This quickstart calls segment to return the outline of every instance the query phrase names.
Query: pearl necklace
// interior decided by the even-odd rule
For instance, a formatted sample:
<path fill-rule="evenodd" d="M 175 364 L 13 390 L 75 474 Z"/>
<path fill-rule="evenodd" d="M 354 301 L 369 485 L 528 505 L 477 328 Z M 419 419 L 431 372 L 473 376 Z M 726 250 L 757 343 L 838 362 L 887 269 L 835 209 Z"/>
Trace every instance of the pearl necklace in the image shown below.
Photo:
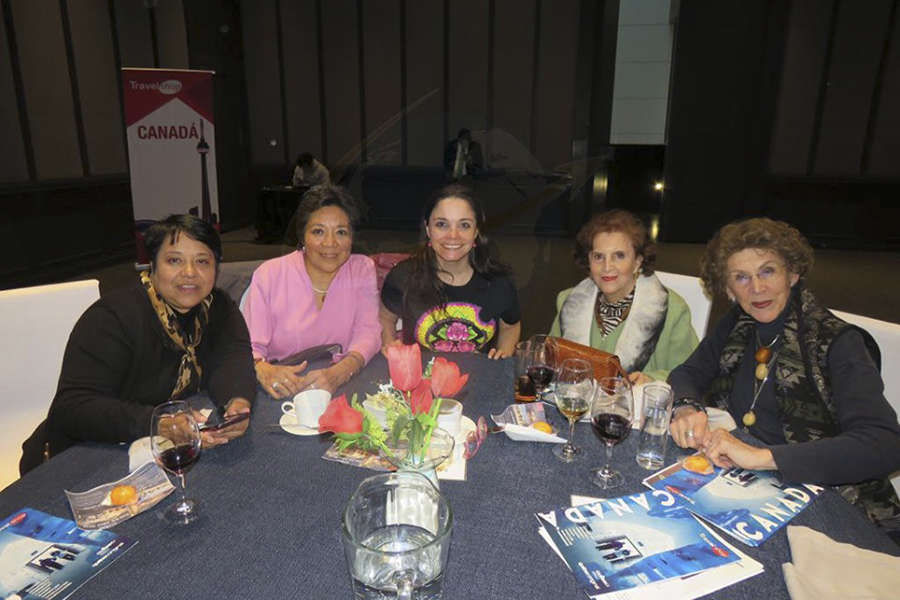
<path fill-rule="evenodd" d="M 325 295 L 326 295 L 328 290 L 327 289 L 323 290 L 318 289 L 314 286 L 311 285 L 313 291 L 324 296 Z"/>
<path fill-rule="evenodd" d="M 756 422 L 756 417 L 754 409 L 759 396 L 768 379 L 771 372 L 771 368 L 779 352 L 773 352 L 772 348 L 780 337 L 780 333 L 768 344 L 764 346 L 761 342 L 758 331 L 756 331 L 756 340 L 758 349 L 756 351 L 754 357 L 757 363 L 755 370 L 754 391 L 752 402 L 748 410 L 742 417 L 742 421 L 746 428 L 753 426 Z"/>

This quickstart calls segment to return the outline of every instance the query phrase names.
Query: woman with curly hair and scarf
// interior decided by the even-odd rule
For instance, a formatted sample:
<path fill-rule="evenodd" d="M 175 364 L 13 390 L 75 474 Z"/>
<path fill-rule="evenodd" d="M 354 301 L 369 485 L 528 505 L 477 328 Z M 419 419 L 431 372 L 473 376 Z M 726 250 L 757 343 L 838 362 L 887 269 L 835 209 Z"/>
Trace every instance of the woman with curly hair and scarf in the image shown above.
<path fill-rule="evenodd" d="M 835 485 L 847 500 L 863 509 L 872 520 L 895 532 L 900 524 L 900 504 L 887 476 L 900 467 L 900 430 L 896 414 L 885 399 L 877 346 L 866 331 L 840 320 L 819 304 L 804 282 L 813 264 L 813 250 L 803 236 L 789 224 L 765 218 L 754 218 L 723 226 L 711 240 L 701 261 L 702 279 L 709 293 L 724 293 L 734 305 L 686 361 L 668 376 L 676 397 L 671 433 L 678 446 L 701 449 L 717 466 L 779 471 L 785 481 Z M 708 405 L 728 410 L 737 423 L 763 443 L 759 446 L 748 444 L 723 429 L 709 430 L 705 409 Z"/>

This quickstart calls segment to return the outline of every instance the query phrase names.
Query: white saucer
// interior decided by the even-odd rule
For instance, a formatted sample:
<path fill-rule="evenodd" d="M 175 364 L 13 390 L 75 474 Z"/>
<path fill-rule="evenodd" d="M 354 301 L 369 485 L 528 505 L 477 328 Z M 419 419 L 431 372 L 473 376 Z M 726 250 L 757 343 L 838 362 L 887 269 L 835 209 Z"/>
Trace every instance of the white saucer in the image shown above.
<path fill-rule="evenodd" d="M 279 422 L 279 424 L 284 431 L 294 435 L 303 436 L 310 436 L 319 435 L 319 430 L 296 425 L 293 415 L 283 414 Z"/>

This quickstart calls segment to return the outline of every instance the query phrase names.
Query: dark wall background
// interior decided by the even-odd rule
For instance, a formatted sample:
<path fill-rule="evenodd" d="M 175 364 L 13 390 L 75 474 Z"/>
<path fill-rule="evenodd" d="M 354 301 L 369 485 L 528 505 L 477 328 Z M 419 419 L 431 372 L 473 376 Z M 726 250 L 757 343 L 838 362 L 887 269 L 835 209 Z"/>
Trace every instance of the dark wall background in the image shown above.
<path fill-rule="evenodd" d="M 682 2 L 677 28 L 666 155 L 665 238 L 676 241 L 704 241 L 723 223 L 743 216 L 767 215 L 793 223 L 820 245 L 900 248 L 900 238 L 894 226 L 900 216 L 900 17 L 897 0 L 794 0 L 790 2 Z"/>
<path fill-rule="evenodd" d="M 0 153 L 0 199 L 4 217 L 0 223 L 0 278 L 9 285 L 32 281 L 40 270 L 55 269 L 62 274 L 86 261 L 126 259 L 133 256 L 133 223 L 122 112 L 120 67 L 194 68 L 215 70 L 219 200 L 225 228 L 248 222 L 252 209 L 245 200 L 249 183 L 246 104 L 240 14 L 238 0 L 0 0 L 0 125 L 5 133 L 5 144 Z"/>
<path fill-rule="evenodd" d="M 0 123 L 6 136 L 0 155 L 0 281 L 7 286 L 32 281 L 36 272 L 81 261 L 132 257 L 131 210 L 118 69 L 123 66 L 200 68 L 216 70 L 217 154 L 222 223 L 226 230 L 252 222 L 258 185 L 286 179 L 295 156 L 306 149 L 322 157 L 338 178 L 364 164 L 407 171 L 439 168 L 445 144 L 464 125 L 482 142 L 488 166 L 538 172 L 565 171 L 573 178 L 571 220 L 576 223 L 588 209 L 614 205 L 631 207 L 626 192 L 614 199 L 616 175 L 629 169 L 611 163 L 638 150 L 608 148 L 618 0 L 0 0 Z M 670 91 L 662 233 L 666 240 L 702 242 L 726 220 L 763 213 L 792 221 L 821 245 L 899 248 L 900 190 L 900 13 L 897 0 L 767 0 L 680 1 Z"/>
<path fill-rule="evenodd" d="M 580 0 L 247 0 L 241 2 L 245 45 L 252 163 L 255 170 L 285 180 L 296 156 L 305 150 L 315 154 L 337 174 L 350 165 L 442 166 L 444 145 L 465 126 L 483 146 L 487 165 L 553 170 L 573 161 L 573 139 L 587 137 L 587 122 L 576 132 L 576 69 L 581 51 L 593 56 L 595 35 L 602 32 L 603 12 L 597 8 L 612 3 Z M 586 20 L 590 27 L 579 30 Z"/>

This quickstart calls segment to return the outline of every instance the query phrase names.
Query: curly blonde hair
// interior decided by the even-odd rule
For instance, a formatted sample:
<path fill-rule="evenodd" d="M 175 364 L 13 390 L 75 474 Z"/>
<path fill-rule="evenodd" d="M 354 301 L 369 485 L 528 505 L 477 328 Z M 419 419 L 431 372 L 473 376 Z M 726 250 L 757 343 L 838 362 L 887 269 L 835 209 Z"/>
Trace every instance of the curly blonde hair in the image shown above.
<path fill-rule="evenodd" d="M 728 224 L 719 229 L 708 243 L 700 262 L 700 275 L 707 292 L 711 297 L 717 293 L 726 294 L 727 261 L 733 254 L 749 248 L 773 251 L 785 262 L 788 272 L 799 275 L 802 280 L 811 270 L 814 263 L 814 252 L 807 240 L 798 230 L 787 223 L 766 218 L 751 218 Z"/>

